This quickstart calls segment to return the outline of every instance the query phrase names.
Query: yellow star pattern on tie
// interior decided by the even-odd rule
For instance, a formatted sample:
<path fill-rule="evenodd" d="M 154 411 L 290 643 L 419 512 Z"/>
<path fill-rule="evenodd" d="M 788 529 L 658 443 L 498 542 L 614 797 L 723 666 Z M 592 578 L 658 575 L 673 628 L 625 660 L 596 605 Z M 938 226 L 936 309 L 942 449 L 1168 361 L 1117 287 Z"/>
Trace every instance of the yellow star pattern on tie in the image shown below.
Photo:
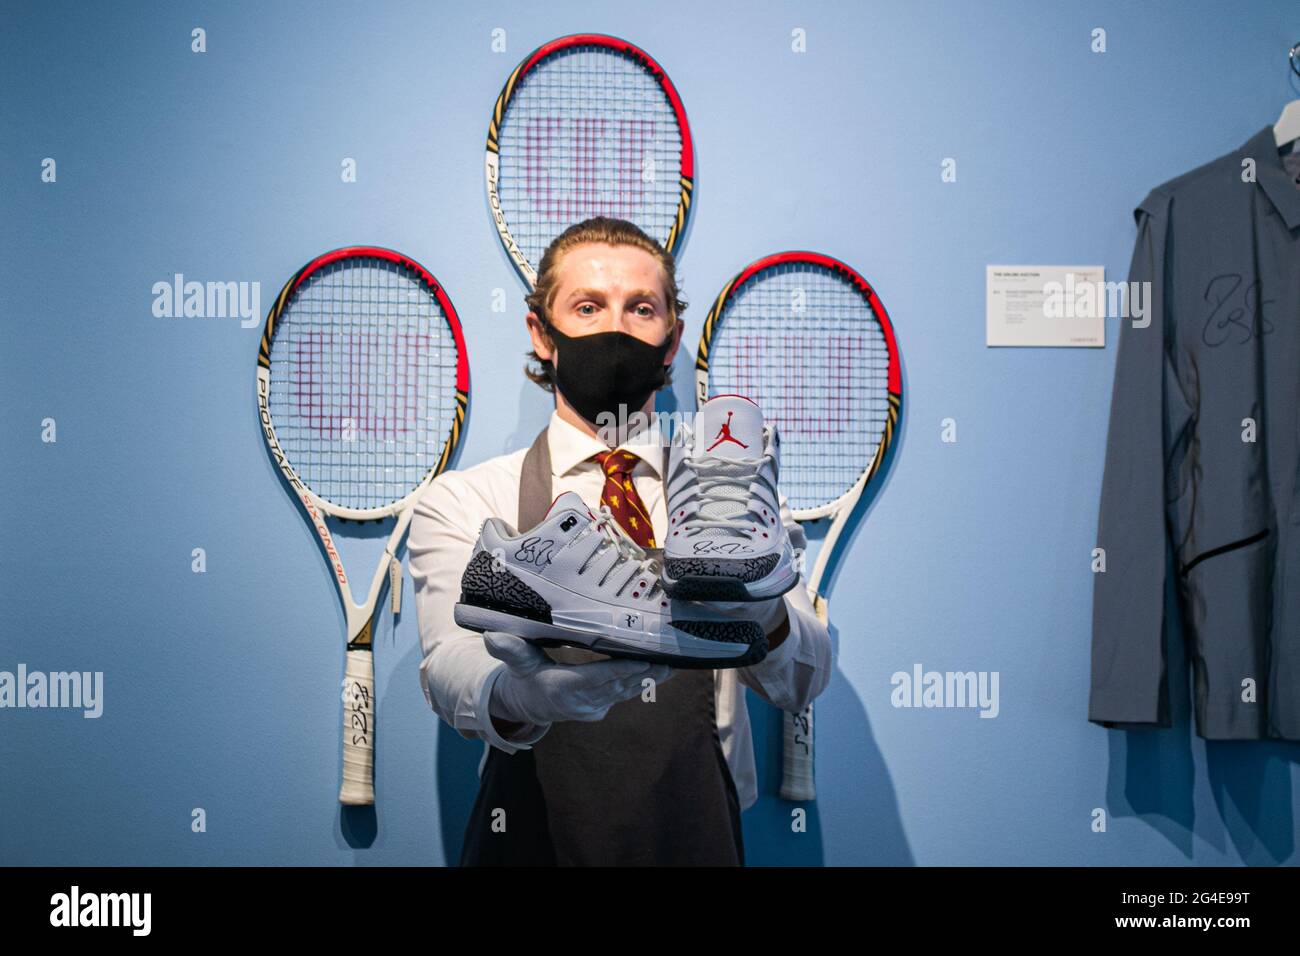
<path fill-rule="evenodd" d="M 632 481 L 632 471 L 638 459 L 636 455 L 625 451 L 618 452 L 607 451 L 591 457 L 600 464 L 605 476 L 605 481 L 601 496 L 601 504 L 609 507 L 611 513 L 631 539 L 642 547 L 655 548 L 655 544 L 651 522 L 644 503 L 636 491 Z"/>

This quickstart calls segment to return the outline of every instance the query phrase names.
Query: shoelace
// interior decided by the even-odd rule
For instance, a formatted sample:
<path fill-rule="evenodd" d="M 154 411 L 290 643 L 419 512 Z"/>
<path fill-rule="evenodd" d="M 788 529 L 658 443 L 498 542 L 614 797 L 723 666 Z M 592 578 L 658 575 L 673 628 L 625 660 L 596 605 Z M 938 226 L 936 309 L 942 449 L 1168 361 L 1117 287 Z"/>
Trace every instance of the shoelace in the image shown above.
<path fill-rule="evenodd" d="M 649 557 L 647 553 L 626 534 L 615 518 L 607 505 L 602 505 L 590 532 L 599 534 L 601 538 L 596 547 L 578 569 L 578 574 L 584 573 L 592 561 L 611 546 L 617 549 L 616 559 L 597 584 L 603 586 L 612 573 L 623 564 L 631 562 L 635 565 L 633 572 L 614 593 L 620 596 L 630 582 L 641 575 L 654 582 L 644 594 L 647 598 L 662 590 L 660 582 L 660 569 L 656 560 Z"/>
<path fill-rule="evenodd" d="M 732 529 L 738 519 L 749 514 L 750 484 L 759 473 L 761 464 L 767 456 L 755 459 L 683 459 L 683 463 L 695 473 L 700 498 L 713 504 L 728 503 L 733 506 L 722 511 L 714 507 L 715 517 L 706 517 L 696 514 L 683 521 L 681 528 L 690 537 L 706 529 Z"/>

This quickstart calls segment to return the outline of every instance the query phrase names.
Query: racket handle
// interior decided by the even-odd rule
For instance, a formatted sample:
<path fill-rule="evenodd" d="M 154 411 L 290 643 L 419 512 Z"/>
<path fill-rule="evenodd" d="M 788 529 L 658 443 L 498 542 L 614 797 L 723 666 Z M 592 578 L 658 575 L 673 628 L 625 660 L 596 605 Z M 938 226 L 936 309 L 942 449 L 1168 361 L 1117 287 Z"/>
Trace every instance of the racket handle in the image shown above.
<path fill-rule="evenodd" d="M 342 804 L 359 806 L 372 805 L 374 801 L 373 772 L 374 696 L 373 650 L 367 649 L 348 649 L 344 690 L 342 783 L 339 798 Z"/>
<path fill-rule="evenodd" d="M 810 801 L 815 799 L 813 743 L 813 706 L 811 702 L 801 713 L 783 712 L 783 774 L 780 795 L 783 799 L 794 801 Z M 809 595 L 819 621 L 824 625 L 828 625 L 828 611 L 826 599 L 816 589 L 821 577 L 821 562 L 819 556 L 819 568 L 814 572 L 813 583 L 809 587 Z"/>
<path fill-rule="evenodd" d="M 808 801 L 816 799 L 813 772 L 813 705 L 809 704 L 801 713 L 782 712 L 784 728 L 783 755 L 783 776 L 780 792 L 781 798 L 793 801 Z"/>

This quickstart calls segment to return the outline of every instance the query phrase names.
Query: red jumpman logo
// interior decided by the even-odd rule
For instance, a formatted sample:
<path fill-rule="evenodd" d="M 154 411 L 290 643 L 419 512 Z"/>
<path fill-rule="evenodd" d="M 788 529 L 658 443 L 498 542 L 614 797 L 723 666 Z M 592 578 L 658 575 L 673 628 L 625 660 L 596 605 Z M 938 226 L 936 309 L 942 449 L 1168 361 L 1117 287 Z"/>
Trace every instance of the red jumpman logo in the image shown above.
<path fill-rule="evenodd" d="M 748 445 L 740 441 L 731 434 L 730 422 L 734 412 L 728 412 L 727 419 L 722 425 L 714 443 L 706 451 L 711 451 L 720 444 L 730 441 L 738 445 L 743 448 L 747 448 Z"/>

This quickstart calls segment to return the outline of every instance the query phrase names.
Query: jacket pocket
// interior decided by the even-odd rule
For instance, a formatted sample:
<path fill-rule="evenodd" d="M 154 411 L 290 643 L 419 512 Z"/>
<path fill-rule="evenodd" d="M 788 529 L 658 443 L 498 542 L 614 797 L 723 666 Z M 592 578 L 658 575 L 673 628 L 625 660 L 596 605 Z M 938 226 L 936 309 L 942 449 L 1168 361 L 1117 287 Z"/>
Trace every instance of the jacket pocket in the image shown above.
<path fill-rule="evenodd" d="M 1270 642 L 1272 631 L 1276 538 L 1269 528 L 1203 552 L 1184 564 L 1179 580 L 1183 587 L 1183 630 L 1193 671 L 1194 696 L 1198 733 L 1208 737 L 1253 737 L 1262 733 L 1267 721 L 1267 696 L 1270 679 Z M 1246 681 L 1254 682 L 1256 696 L 1249 701 L 1242 698 Z"/>
<path fill-rule="evenodd" d="M 1248 537 L 1211 549 L 1200 554 L 1180 566 L 1180 574 L 1185 576 L 1199 563 L 1256 543 L 1266 538 L 1270 534 L 1267 528 Z"/>

